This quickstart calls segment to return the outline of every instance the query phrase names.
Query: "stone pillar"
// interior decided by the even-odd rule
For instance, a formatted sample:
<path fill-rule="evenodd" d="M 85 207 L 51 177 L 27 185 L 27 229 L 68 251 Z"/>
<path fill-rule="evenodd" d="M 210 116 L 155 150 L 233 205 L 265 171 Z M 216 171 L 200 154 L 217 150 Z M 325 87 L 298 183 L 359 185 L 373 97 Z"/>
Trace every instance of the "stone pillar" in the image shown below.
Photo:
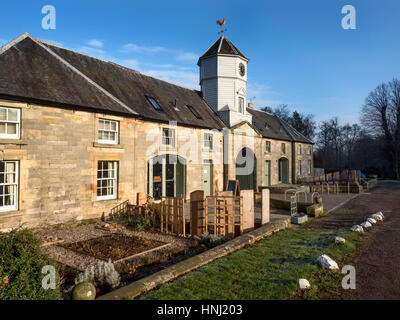
<path fill-rule="evenodd" d="M 270 191 L 268 188 L 264 188 L 261 192 L 262 199 L 261 212 L 261 223 L 262 225 L 267 223 L 270 222 Z"/>
<path fill-rule="evenodd" d="M 137 195 L 137 205 L 140 206 L 144 205 L 146 203 L 147 199 L 147 194 L 144 192 L 138 192 Z"/>
<path fill-rule="evenodd" d="M 204 198 L 204 190 L 197 190 L 190 193 L 190 231 L 191 235 L 195 235 L 200 236 L 206 231 L 205 219 Z"/>
<path fill-rule="evenodd" d="M 242 190 L 241 189 L 240 194 L 243 198 L 243 231 L 246 232 L 254 229 L 254 190 Z"/>

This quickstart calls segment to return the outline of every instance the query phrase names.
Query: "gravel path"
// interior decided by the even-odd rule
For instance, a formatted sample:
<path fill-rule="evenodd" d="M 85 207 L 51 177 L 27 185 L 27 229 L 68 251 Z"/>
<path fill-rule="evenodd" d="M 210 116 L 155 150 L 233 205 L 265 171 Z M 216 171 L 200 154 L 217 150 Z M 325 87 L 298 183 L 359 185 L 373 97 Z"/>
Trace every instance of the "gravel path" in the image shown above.
<path fill-rule="evenodd" d="M 366 214 L 382 211 L 385 216 L 384 222 L 382 222 L 372 228 L 370 239 L 358 252 L 354 260 L 354 265 L 356 269 L 356 290 L 352 290 L 348 292 L 347 299 L 367 300 L 371 299 L 400 300 L 400 224 L 400 183 L 388 183 L 384 182 L 376 189 L 369 194 L 364 195 L 350 202 L 348 208 Z"/>

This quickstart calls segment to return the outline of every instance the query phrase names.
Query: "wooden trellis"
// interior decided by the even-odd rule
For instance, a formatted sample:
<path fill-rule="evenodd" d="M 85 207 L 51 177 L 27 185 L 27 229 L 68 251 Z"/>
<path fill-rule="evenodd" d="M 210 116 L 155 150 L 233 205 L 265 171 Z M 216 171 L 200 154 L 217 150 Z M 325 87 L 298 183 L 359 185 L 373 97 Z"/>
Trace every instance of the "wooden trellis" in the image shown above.
<path fill-rule="evenodd" d="M 204 199 L 205 221 L 205 230 L 211 234 L 226 236 L 233 236 L 238 233 L 241 234 L 243 230 L 243 198 L 239 196 L 209 196 Z"/>
<path fill-rule="evenodd" d="M 186 222 L 184 212 L 184 202 L 183 197 L 180 196 L 176 197 L 162 197 L 162 200 L 160 204 L 160 232 L 171 233 L 186 236 Z"/>

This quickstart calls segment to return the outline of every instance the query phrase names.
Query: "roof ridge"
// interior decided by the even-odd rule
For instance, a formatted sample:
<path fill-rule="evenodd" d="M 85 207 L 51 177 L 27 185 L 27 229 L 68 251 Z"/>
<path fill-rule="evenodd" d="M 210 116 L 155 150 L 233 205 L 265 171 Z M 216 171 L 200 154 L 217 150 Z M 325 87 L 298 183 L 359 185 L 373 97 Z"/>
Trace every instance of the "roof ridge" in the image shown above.
<path fill-rule="evenodd" d="M 295 131 L 295 133 L 299 134 L 300 136 L 310 142 L 312 142 L 311 140 L 306 137 L 292 126 L 284 120 L 282 119 L 280 120 L 284 122 L 282 123 L 286 126 L 288 126 Z M 295 137 L 294 140 L 296 140 Z"/>
<path fill-rule="evenodd" d="M 269 115 L 273 115 L 272 116 L 274 115 L 271 113 L 260 109 L 252 108 L 247 107 L 246 109 L 254 110 L 257 111 L 265 113 Z"/>
<path fill-rule="evenodd" d="M 221 49 L 222 45 L 223 42 L 225 37 L 223 36 L 222 36 L 218 39 L 220 40 L 219 43 L 217 51 L 217 53 L 219 53 Z"/>
<path fill-rule="evenodd" d="M 43 40 L 41 39 L 35 38 L 31 36 L 31 38 L 33 38 L 37 41 L 47 45 L 62 49 L 73 52 L 74 53 L 97 60 L 108 63 L 112 63 L 113 62 L 109 61 L 83 53 L 76 50 L 71 49 L 52 42 Z"/>
<path fill-rule="evenodd" d="M 185 86 L 181 84 L 176 83 L 171 81 L 159 78 L 151 74 L 150 74 L 127 67 L 114 62 L 108 61 L 104 61 L 107 63 L 109 63 L 122 68 L 138 73 L 145 76 L 153 78 L 157 80 L 165 82 L 173 85 L 178 86 L 184 89 L 186 89 L 192 91 L 197 91 L 196 89 L 190 88 Z"/>
<path fill-rule="evenodd" d="M 0 55 L 12 47 L 26 38 L 32 36 L 28 33 L 26 32 L 20 35 L 16 38 L 11 41 L 0 47 Z"/>
<path fill-rule="evenodd" d="M 122 65 L 115 62 L 106 60 L 92 56 L 88 55 L 72 49 L 64 47 L 60 45 L 54 43 L 39 39 L 36 39 L 37 41 L 62 49 L 87 57 L 93 59 L 101 61 L 105 63 L 112 64 L 116 66 L 130 70 L 146 76 L 152 77 L 152 78 L 172 84 L 178 86 L 182 87 L 182 88 L 190 90 L 195 91 L 195 89 L 187 87 L 181 84 L 180 84 L 170 81 L 156 77 L 153 75 L 133 69 Z"/>
<path fill-rule="evenodd" d="M 239 53 L 237 49 L 233 44 L 228 38 L 224 38 L 228 44 L 232 49 L 235 53 L 235 54 L 239 55 Z"/>
<path fill-rule="evenodd" d="M 273 116 L 276 118 L 283 128 L 288 136 L 293 140 L 291 141 L 295 141 L 294 137 L 292 135 L 287 128 L 283 122 L 283 118 L 282 120 L 279 116 L 275 115 Z"/>
<path fill-rule="evenodd" d="M 98 84 L 91 79 L 76 68 L 49 48 L 43 44 L 40 40 L 35 38 L 30 35 L 28 35 L 30 39 L 36 43 L 54 57 L 73 71 L 82 77 L 90 84 L 99 90 L 107 96 L 119 104 L 131 113 L 137 115 L 138 113 L 136 112 L 120 100 L 113 95 Z"/>

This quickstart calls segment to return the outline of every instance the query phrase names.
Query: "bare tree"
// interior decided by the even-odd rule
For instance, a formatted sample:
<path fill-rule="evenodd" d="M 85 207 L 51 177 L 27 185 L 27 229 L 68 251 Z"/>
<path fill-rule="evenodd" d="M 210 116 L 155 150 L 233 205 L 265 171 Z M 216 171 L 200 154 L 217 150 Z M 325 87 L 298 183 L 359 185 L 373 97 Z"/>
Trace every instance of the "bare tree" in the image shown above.
<path fill-rule="evenodd" d="M 394 79 L 387 84 L 381 84 L 369 94 L 362 109 L 362 118 L 361 118 L 363 126 L 372 136 L 377 137 L 382 136 L 384 139 L 384 148 L 387 159 L 391 164 L 394 175 L 396 179 L 400 179 L 400 94 L 400 80 Z"/>
<path fill-rule="evenodd" d="M 282 104 L 274 108 L 267 106 L 260 109 L 267 112 L 268 112 L 277 116 L 286 122 L 295 129 L 302 134 L 307 138 L 311 140 L 314 138 L 316 129 L 316 124 L 314 120 L 314 116 L 310 114 L 305 115 L 296 111 L 291 112 L 286 104 Z"/>

